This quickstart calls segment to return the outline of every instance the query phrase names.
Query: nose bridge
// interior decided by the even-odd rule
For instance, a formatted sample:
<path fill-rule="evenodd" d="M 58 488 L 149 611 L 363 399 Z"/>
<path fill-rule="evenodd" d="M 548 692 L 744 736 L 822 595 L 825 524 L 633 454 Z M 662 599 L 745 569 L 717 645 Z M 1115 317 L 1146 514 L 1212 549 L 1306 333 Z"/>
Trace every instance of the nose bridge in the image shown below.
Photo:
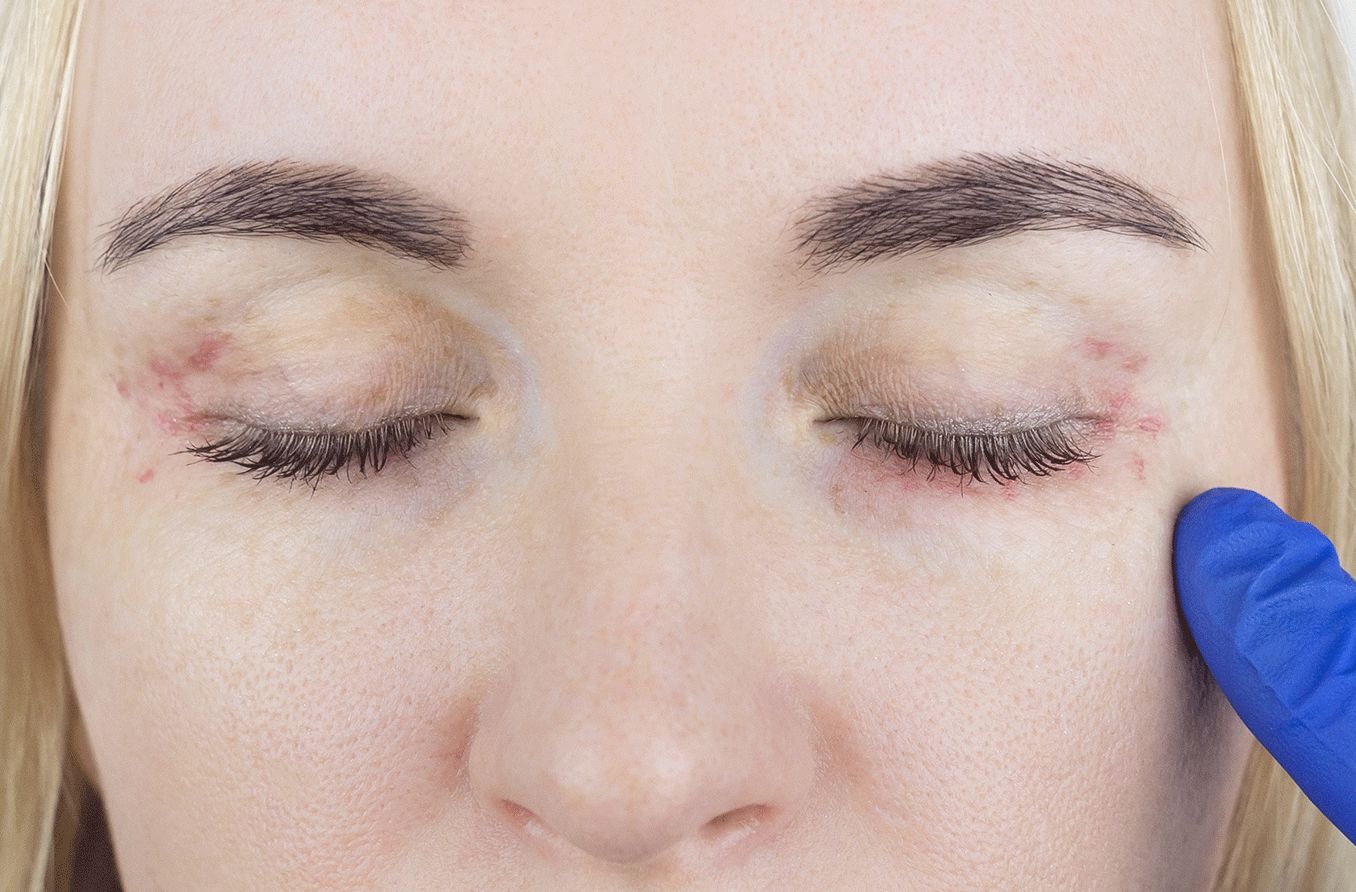
<path fill-rule="evenodd" d="M 562 406 L 555 413 L 558 434 L 550 499 L 556 522 L 541 528 L 541 539 L 565 550 L 560 559 L 561 584 L 574 592 L 602 597 L 612 590 L 623 590 L 629 600 L 676 585 L 694 596 L 711 589 L 700 578 L 719 557 L 720 527 L 728 521 L 721 502 L 736 497 L 736 468 L 721 432 L 734 429 L 728 372 L 715 359 L 720 345 L 700 334 L 701 325 L 666 316 L 626 327 L 630 333 L 609 339 L 606 349 L 579 352 L 591 358 L 575 364 L 555 393 Z"/>
<path fill-rule="evenodd" d="M 473 788 L 489 813 L 538 845 L 613 862 L 638 863 L 674 849 L 693 862 L 716 857 L 742 840 L 766 838 L 790 816 L 814 777 L 813 737 L 804 716 L 760 653 L 757 579 L 740 559 L 716 493 L 724 462 L 710 447 L 710 430 L 724 411 L 687 380 L 688 359 L 627 379 L 624 392 L 574 383 L 590 396 L 571 405 L 572 422 L 560 428 L 560 469 L 539 517 L 539 589 L 523 593 L 503 678 L 487 694 L 468 756 Z M 588 367 L 588 375 L 614 376 L 607 363 L 623 364 L 621 350 Z M 700 376 L 723 390 L 718 375 Z"/>
<path fill-rule="evenodd" d="M 519 670 L 518 681 L 589 692 L 568 707 L 572 716 L 600 727 L 612 726 L 611 740 L 646 745 L 629 723 L 644 712 L 679 730 L 691 718 L 683 714 L 712 678 L 739 678 L 749 673 L 745 661 L 755 631 L 750 612 L 760 596 L 730 549 L 719 501 L 710 497 L 716 464 L 700 452 L 698 424 L 658 408 L 644 417 L 628 416 L 631 426 L 655 425 L 645 434 L 598 431 L 580 440 L 579 457 L 571 463 L 559 534 L 542 552 L 556 556 L 539 592 L 533 593 L 535 622 L 528 625 L 517 645 L 536 655 L 530 668 Z M 705 696 L 707 715 L 729 698 Z"/>

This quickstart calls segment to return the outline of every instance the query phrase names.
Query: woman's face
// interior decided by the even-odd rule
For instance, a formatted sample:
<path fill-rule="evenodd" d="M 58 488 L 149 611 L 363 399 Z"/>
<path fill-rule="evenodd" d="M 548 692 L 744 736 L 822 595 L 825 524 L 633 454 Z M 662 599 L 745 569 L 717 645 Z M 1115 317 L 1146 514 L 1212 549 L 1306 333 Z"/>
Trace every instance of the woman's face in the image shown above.
<path fill-rule="evenodd" d="M 48 334 L 46 491 L 61 624 L 94 774 L 128 889 L 1195 889 L 1214 868 L 1250 740 L 1189 649 L 1169 573 L 1172 521 L 1186 498 L 1219 483 L 1285 496 L 1279 355 L 1222 12 L 1207 2 L 888 3 L 642 4 L 176 3 L 96 3 L 85 16 L 60 200 Z"/>

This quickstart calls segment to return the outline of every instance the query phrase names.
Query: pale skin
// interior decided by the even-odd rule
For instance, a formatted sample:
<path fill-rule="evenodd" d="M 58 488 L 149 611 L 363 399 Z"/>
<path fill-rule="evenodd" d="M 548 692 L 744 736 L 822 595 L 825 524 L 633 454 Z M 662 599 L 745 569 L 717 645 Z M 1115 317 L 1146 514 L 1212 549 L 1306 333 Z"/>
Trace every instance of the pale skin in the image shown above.
<path fill-rule="evenodd" d="M 125 2 L 87 10 L 58 213 L 47 362 L 47 500 L 58 609 L 82 720 L 83 763 L 103 798 L 125 889 L 1205 889 L 1218 861 L 1250 738 L 1193 658 L 1175 608 L 1169 558 L 1176 509 L 1209 485 L 1249 486 L 1284 504 L 1286 479 L 1279 337 L 1220 8 L 1204 2 L 877 3 L 586 3 L 523 5 Z M 1106 231 L 1029 232 L 812 276 L 791 259 L 788 224 L 809 194 L 968 151 L 1045 153 L 1118 171 L 1168 200 L 1205 238 L 1199 251 Z M 133 204 L 214 165 L 288 157 L 388 174 L 465 214 L 473 246 L 463 269 L 441 269 L 335 238 L 180 236 L 109 273 L 97 268 L 104 224 Z M 872 400 L 967 417 L 1034 406 L 1078 406 L 1095 460 L 1014 484 L 962 481 L 858 447 L 839 421 Z M 219 435 L 238 417 L 360 428 L 412 405 L 475 419 L 372 474 L 323 478 L 314 490 L 175 452 Z"/>

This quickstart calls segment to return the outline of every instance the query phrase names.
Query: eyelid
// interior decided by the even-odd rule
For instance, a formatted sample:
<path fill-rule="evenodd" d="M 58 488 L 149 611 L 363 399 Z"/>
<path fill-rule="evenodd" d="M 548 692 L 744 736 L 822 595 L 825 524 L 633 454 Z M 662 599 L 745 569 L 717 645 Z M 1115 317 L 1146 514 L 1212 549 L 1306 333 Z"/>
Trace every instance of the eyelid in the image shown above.
<path fill-rule="evenodd" d="M 290 480 L 298 478 L 315 488 L 322 476 L 334 476 L 357 461 L 359 473 L 365 477 L 370 467 L 373 474 L 379 474 L 393 453 L 408 461 L 408 455 L 438 435 L 450 433 L 448 422 L 475 421 L 473 417 L 438 411 L 394 416 L 359 428 L 322 427 L 274 427 L 233 419 L 235 430 L 216 440 L 175 452 L 199 455 L 199 461 L 227 462 L 241 466 L 240 474 L 248 473 L 260 480 L 271 477 Z"/>
<path fill-rule="evenodd" d="M 859 431 L 853 450 L 869 437 L 878 451 L 908 462 L 908 472 L 913 472 L 921 459 L 928 464 L 930 481 L 939 469 L 945 468 L 965 480 L 982 483 L 985 474 L 997 485 L 1023 480 L 1023 474 L 1043 477 L 1077 463 L 1088 464 L 1100 456 L 1084 447 L 1083 443 L 1096 429 L 1096 419 L 1067 416 L 1045 424 L 1016 426 L 1008 419 L 969 419 L 920 422 L 916 419 L 898 419 L 869 414 L 828 418 L 824 423 L 841 421 L 853 424 Z"/>
<path fill-rule="evenodd" d="M 862 410 L 849 413 L 837 413 L 831 420 L 846 418 L 859 419 L 870 418 L 885 423 L 907 425 L 926 432 L 942 434 L 995 436 L 1043 430 L 1061 425 L 1082 424 L 1093 426 L 1103 420 L 1099 415 L 1073 411 L 1066 407 L 1052 404 L 1015 411 L 1007 410 L 971 416 L 952 416 L 937 414 L 923 414 L 905 410 L 897 411 L 880 404 L 863 404 Z"/>

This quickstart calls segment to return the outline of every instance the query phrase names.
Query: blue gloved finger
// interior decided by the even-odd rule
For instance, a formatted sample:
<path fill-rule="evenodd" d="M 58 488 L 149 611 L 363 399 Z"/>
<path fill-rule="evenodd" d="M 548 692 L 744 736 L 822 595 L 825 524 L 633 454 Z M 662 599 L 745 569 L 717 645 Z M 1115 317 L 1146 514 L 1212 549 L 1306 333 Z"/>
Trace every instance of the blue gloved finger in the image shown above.
<path fill-rule="evenodd" d="M 1195 497 L 1179 512 L 1174 535 L 1174 570 L 1179 601 L 1198 648 L 1239 717 L 1314 803 L 1348 838 L 1356 842 L 1356 582 L 1341 566 L 1331 541 L 1313 525 L 1295 520 L 1267 498 L 1248 489 L 1213 488 Z"/>

